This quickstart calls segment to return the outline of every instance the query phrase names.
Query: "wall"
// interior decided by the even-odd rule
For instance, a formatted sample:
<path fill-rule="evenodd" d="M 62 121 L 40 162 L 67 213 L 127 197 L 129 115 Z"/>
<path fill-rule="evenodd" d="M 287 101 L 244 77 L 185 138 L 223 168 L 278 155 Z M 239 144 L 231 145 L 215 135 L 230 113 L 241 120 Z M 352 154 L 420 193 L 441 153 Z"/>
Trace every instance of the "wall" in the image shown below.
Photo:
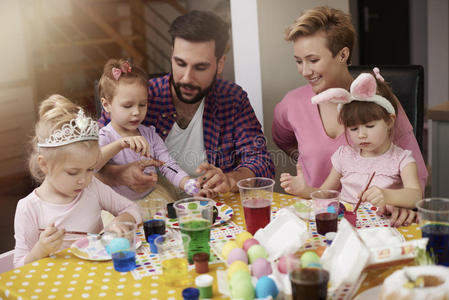
<path fill-rule="evenodd" d="M 271 129 L 273 117 L 273 111 L 276 104 L 281 101 L 284 95 L 290 90 L 305 84 L 307 82 L 298 74 L 293 56 L 293 51 L 292 44 L 288 43 L 284 40 L 284 30 L 289 25 L 306 9 L 321 5 L 328 5 L 344 11 L 349 11 L 349 4 L 347 0 L 322 1 L 312 0 L 305 1 L 289 0 L 276 1 L 268 0 L 260 0 L 258 3 L 259 27 L 260 49 L 262 80 L 262 91 L 264 122 L 264 130 L 265 134 L 268 138 L 268 149 L 272 154 L 276 168 L 276 177 L 277 185 L 276 189 L 280 192 L 279 185 L 279 177 L 282 172 L 288 172 L 295 174 L 295 163 L 288 157 L 276 146 L 271 137 Z"/>

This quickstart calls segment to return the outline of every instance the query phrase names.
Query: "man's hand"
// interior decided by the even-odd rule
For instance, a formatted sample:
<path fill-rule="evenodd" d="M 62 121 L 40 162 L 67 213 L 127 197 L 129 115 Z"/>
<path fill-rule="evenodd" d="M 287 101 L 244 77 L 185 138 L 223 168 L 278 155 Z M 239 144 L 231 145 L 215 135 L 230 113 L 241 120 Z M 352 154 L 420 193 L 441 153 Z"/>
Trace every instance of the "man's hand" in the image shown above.
<path fill-rule="evenodd" d="M 137 161 L 126 165 L 126 168 L 123 169 L 120 176 L 117 180 L 123 185 L 127 186 L 136 192 L 141 193 L 155 186 L 157 182 L 158 178 L 156 173 L 150 173 L 148 174 L 144 172 L 145 168 L 149 166 L 160 166 L 160 163 L 150 159 L 148 160 Z"/>
<path fill-rule="evenodd" d="M 198 182 L 203 189 L 207 189 L 211 190 L 215 193 L 225 193 L 230 191 L 234 187 L 236 183 L 234 179 L 226 174 L 224 174 L 222 170 L 208 163 L 204 163 L 200 164 L 195 172 L 203 174 L 197 178 Z"/>

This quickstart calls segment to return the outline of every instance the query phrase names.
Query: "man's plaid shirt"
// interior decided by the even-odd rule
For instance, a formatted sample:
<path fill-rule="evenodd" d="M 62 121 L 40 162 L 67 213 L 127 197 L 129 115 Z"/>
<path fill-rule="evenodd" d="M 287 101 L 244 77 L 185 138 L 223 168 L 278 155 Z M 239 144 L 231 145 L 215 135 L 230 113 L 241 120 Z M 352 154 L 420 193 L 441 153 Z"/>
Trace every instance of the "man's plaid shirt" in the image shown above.
<path fill-rule="evenodd" d="M 266 147 L 266 140 L 261 129 L 261 126 L 257 119 L 248 99 L 247 94 L 241 87 L 234 83 L 218 78 L 205 100 L 203 122 L 204 145 L 209 163 L 220 168 L 226 173 L 241 167 L 246 167 L 253 171 L 257 177 L 274 177 L 274 166 Z M 169 79 L 170 73 L 165 76 L 149 80 L 148 94 L 148 108 L 146 117 L 142 124 L 148 126 L 153 125 L 164 141 L 176 120 L 176 111 L 172 101 Z M 98 121 L 102 127 L 109 122 L 109 115 L 103 110 L 102 116 Z"/>

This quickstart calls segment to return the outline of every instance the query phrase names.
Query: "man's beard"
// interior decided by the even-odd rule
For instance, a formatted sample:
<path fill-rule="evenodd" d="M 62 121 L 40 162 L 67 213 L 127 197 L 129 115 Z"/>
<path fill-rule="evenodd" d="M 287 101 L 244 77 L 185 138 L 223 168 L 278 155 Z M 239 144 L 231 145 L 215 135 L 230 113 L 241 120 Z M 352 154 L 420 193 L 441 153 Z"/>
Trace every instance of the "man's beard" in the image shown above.
<path fill-rule="evenodd" d="M 173 78 L 173 69 L 170 76 L 170 83 L 174 88 L 177 98 L 182 102 L 188 104 L 194 104 L 202 100 L 210 91 L 215 83 L 217 76 L 217 71 L 215 74 L 213 80 L 209 86 L 206 89 L 202 90 L 199 86 L 195 86 L 190 84 L 186 84 L 178 82 L 175 82 Z M 197 95 L 195 96 L 191 99 L 186 99 L 184 98 L 180 89 L 182 87 L 189 88 L 189 89 L 198 91 Z"/>

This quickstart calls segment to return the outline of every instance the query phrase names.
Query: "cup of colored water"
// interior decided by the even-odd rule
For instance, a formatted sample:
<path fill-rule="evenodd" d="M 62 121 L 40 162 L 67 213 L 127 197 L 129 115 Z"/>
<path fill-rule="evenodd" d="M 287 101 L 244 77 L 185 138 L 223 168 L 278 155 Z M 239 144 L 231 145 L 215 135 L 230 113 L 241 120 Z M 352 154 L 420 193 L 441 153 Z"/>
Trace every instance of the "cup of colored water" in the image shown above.
<path fill-rule="evenodd" d="M 210 247 L 209 243 L 210 239 L 210 233 L 213 216 L 213 207 L 215 203 L 212 199 L 200 197 L 191 197 L 176 201 L 174 205 L 176 212 L 180 229 L 182 233 L 187 235 L 190 237 L 190 241 L 187 253 L 189 263 L 193 265 L 193 258 L 194 254 L 203 252 L 208 254 L 210 258 Z"/>
<path fill-rule="evenodd" d="M 313 209 L 315 213 L 315 218 L 317 230 L 318 234 L 324 235 L 328 232 L 337 232 L 337 225 L 339 209 L 339 192 L 334 190 L 319 190 L 311 193 L 312 203 Z"/>
<path fill-rule="evenodd" d="M 319 263 L 320 262 L 301 260 L 302 253 L 297 252 L 286 255 L 287 270 L 288 272 L 292 290 L 292 300 L 325 300 L 327 297 L 327 287 L 329 278 L 329 274 L 326 270 L 322 269 Z"/>
<path fill-rule="evenodd" d="M 108 241 L 106 245 L 107 252 L 111 255 L 113 263 L 114 269 L 119 272 L 125 272 L 133 270 L 136 266 L 135 257 L 136 253 L 135 244 L 135 235 L 137 227 L 136 223 L 130 222 L 112 222 L 105 228 L 103 236 L 108 237 Z"/>
<path fill-rule="evenodd" d="M 148 237 L 153 234 L 165 235 L 167 209 L 166 206 L 166 201 L 163 199 L 144 199 L 139 202 L 143 223 L 143 227 L 145 235 L 145 240 L 148 241 Z"/>
<path fill-rule="evenodd" d="M 188 274 L 188 268 L 187 253 L 190 242 L 190 236 L 183 234 L 179 235 L 168 234 L 155 238 L 155 242 L 162 265 L 163 276 L 166 284 L 170 286 L 180 286 L 178 287 L 189 285 L 191 280 Z"/>
<path fill-rule="evenodd" d="M 436 259 L 436 263 L 440 265 L 449 266 L 449 198 L 427 198 L 419 201 L 417 204 L 419 221 L 419 225 L 422 233 L 422 238 L 427 237 L 428 239 L 427 249 Z"/>
<path fill-rule="evenodd" d="M 254 235 L 257 230 L 266 226 L 271 221 L 271 205 L 273 197 L 273 189 L 275 181 L 269 178 L 256 177 L 252 178 L 242 179 L 236 183 L 239 189 L 241 202 L 243 207 L 247 231 Z"/>

